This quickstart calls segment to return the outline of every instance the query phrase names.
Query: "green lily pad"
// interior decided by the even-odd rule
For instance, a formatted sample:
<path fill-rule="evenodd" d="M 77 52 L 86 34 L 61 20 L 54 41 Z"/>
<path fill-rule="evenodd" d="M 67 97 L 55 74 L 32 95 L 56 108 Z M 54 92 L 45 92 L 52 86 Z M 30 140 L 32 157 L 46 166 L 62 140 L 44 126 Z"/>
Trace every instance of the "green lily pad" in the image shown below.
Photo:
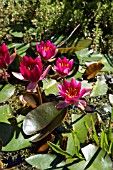
<path fill-rule="evenodd" d="M 41 82 L 43 82 L 43 89 L 46 95 L 52 94 L 56 94 L 54 95 L 58 94 L 58 89 L 57 85 L 59 84 L 56 80 L 52 79 L 45 79 Z"/>
<path fill-rule="evenodd" d="M 108 86 L 105 81 L 101 80 L 98 79 L 94 86 L 90 96 L 93 97 L 103 95 L 107 93 L 108 87 Z"/>
<path fill-rule="evenodd" d="M 2 151 L 14 151 L 22 149 L 27 147 L 31 145 L 31 142 L 30 144 L 29 139 L 25 139 L 22 134 L 21 129 L 22 128 L 16 127 L 17 128 L 12 127 L 13 129 L 11 130 L 15 130 L 13 132 L 13 136 L 10 137 L 12 137 L 10 141 L 7 143 L 7 145 L 2 148 Z M 6 137 L 7 139 L 7 134 Z"/>
<path fill-rule="evenodd" d="M 102 170 L 100 169 L 105 170 L 112 170 L 112 162 L 110 158 L 103 149 L 100 148 L 91 144 L 88 145 L 81 149 L 82 152 L 85 158 L 85 160 L 82 160 L 81 162 L 81 160 L 77 162 L 71 159 L 67 159 L 66 164 L 67 162 L 67 167 L 71 170 L 80 169 L 80 170 L 84 169 L 85 170 L 85 169 L 90 170 L 98 170 L 96 169 Z"/>
<path fill-rule="evenodd" d="M 33 166 L 34 167 L 35 167 L 41 170 L 50 169 L 48 168 L 53 169 L 55 168 L 56 170 L 58 166 L 58 170 L 62 170 L 62 167 L 65 166 L 65 162 L 64 161 L 63 162 L 61 158 L 56 156 L 57 155 L 47 154 L 37 154 L 39 155 L 34 155 L 26 159 L 26 162 Z"/>
<path fill-rule="evenodd" d="M 12 110 L 10 106 L 11 105 L 2 105 L 4 106 L 0 106 L 0 122 L 2 122 L 9 123 L 8 118 L 11 118 L 12 116 Z"/>
<path fill-rule="evenodd" d="M 87 135 L 88 131 L 85 125 L 86 124 L 88 124 L 89 128 L 92 124 L 91 121 L 91 115 L 94 121 L 95 119 L 96 121 L 96 115 L 94 114 L 80 115 L 82 114 L 72 114 L 72 123 L 73 129 L 75 132 L 80 142 L 80 143 L 84 143 L 86 140 Z"/>
<path fill-rule="evenodd" d="M 0 92 L 0 103 L 7 101 L 10 97 L 14 94 L 15 88 L 13 85 L 9 84 L 7 84 L 7 86 L 6 84 Z"/>

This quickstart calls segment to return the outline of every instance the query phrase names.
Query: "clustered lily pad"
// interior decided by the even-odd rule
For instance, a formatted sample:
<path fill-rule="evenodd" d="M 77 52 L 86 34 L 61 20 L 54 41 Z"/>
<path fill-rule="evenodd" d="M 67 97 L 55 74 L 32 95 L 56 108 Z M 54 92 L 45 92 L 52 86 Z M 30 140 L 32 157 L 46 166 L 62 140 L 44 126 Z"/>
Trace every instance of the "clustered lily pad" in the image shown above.
<path fill-rule="evenodd" d="M 112 129 L 113 115 L 113 111 L 112 107 L 113 103 L 113 97 L 111 93 L 109 95 L 109 104 L 111 109 L 107 111 L 110 114 L 108 124 L 105 130 L 105 125 L 98 110 L 93 105 L 92 99 L 94 100 L 96 97 L 106 95 L 108 91 L 112 88 L 105 78 L 102 77 L 101 72 L 104 68 L 105 60 L 102 64 L 102 57 L 95 54 L 93 55 L 93 50 L 89 51 L 87 48 L 91 42 L 91 40 L 81 40 L 76 47 L 57 48 L 49 39 L 46 42 L 42 41 L 35 46 L 33 56 L 27 54 L 23 55 L 29 48 L 29 44 L 25 45 L 24 47 L 19 44 L 13 44 L 7 47 L 5 43 L 0 46 L 0 79 L 0 129 L 1 151 L 7 152 L 12 151 L 18 151 L 26 148 L 28 149 L 35 148 L 33 153 L 32 151 L 32 156 L 29 156 L 24 160 L 33 167 L 44 170 L 49 168 L 54 169 L 68 169 L 72 170 L 77 169 L 86 169 L 90 170 L 101 169 L 110 170 L 112 169 L 113 143 Z M 17 100 L 20 107 L 14 112 L 13 105 L 16 101 L 9 101 L 17 94 Z M 18 83 L 18 88 L 24 87 L 23 91 L 15 89 Z M 10 55 L 9 49 L 14 49 L 14 53 Z M 80 51 L 76 52 L 77 51 L 80 44 Z M 87 56 L 92 55 L 92 59 Z M 87 63 L 89 59 L 91 63 Z"/>

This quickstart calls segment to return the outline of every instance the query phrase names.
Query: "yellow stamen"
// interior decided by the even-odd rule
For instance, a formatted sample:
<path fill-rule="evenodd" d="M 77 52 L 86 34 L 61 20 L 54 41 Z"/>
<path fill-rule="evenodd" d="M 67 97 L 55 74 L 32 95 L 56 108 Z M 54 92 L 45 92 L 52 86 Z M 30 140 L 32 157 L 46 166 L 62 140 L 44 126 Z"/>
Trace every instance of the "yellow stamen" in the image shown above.
<path fill-rule="evenodd" d="M 74 89 L 71 87 L 69 87 L 66 91 L 66 95 L 70 98 L 76 97 L 78 93 L 77 89 L 74 88 Z"/>

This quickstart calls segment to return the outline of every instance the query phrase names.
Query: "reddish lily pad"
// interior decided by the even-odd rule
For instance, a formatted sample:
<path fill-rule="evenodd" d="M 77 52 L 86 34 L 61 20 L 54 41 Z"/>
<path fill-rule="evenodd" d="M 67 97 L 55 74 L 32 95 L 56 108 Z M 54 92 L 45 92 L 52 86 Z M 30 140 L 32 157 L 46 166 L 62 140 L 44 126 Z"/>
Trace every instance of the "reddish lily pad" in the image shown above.
<path fill-rule="evenodd" d="M 56 106 L 56 102 L 47 102 L 49 103 L 45 103 L 41 105 L 27 114 L 23 122 L 23 130 L 26 135 L 31 135 L 39 133 L 37 134 L 39 135 L 35 137 L 37 138 L 32 140 L 39 141 L 37 140 L 41 139 L 46 136 L 50 133 L 60 124 L 66 113 L 66 109 L 58 109 L 54 106 Z"/>

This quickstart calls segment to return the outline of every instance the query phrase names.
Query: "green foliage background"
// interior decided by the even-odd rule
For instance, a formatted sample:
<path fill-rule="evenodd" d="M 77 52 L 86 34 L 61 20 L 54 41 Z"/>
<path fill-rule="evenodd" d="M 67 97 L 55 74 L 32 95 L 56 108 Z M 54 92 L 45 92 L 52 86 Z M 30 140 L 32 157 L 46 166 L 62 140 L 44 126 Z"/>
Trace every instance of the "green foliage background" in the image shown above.
<path fill-rule="evenodd" d="M 57 38 L 63 34 L 64 36 L 68 36 L 79 23 L 80 25 L 75 33 L 75 37 L 78 38 L 89 37 L 93 38 L 93 42 L 94 48 L 100 49 L 104 53 L 108 52 L 113 53 L 113 46 L 112 42 L 113 36 L 113 2 L 110 0 L 91 0 L 93 1 L 85 0 L 46 0 L 22 0 L 24 1 L 18 0 L 4 0 L 0 2 L 0 43 L 7 42 L 7 43 L 14 42 L 18 42 L 27 43 L 33 41 L 37 42 L 37 41 L 50 39 L 50 37 L 57 37 Z"/>

